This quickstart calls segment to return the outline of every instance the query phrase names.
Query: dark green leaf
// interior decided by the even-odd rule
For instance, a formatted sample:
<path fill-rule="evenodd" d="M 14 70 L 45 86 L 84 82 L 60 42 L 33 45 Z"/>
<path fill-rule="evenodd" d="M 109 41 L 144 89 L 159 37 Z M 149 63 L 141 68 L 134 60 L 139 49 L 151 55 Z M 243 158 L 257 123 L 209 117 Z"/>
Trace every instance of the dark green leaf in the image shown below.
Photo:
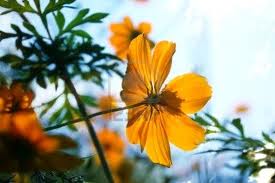
<path fill-rule="evenodd" d="M 109 13 L 95 13 L 91 15 L 86 18 L 85 17 L 85 22 L 96 23 L 101 23 L 103 18 L 104 18 L 109 15 L 107 14 Z"/>
<path fill-rule="evenodd" d="M 62 122 L 61 119 L 62 119 L 61 116 L 62 118 L 62 113 L 66 112 L 67 110 L 67 109 L 60 107 L 62 108 L 60 108 L 52 114 L 50 118 L 49 119 L 49 124 L 58 124 Z"/>
<path fill-rule="evenodd" d="M 52 108 L 56 101 L 57 100 L 53 100 L 48 103 L 47 104 L 43 110 L 41 111 L 39 115 L 42 117 Z"/>
<path fill-rule="evenodd" d="M 56 0 L 50 0 L 50 1 L 46 7 L 43 13 L 44 14 L 46 15 L 47 14 L 52 12 L 61 10 L 63 7 L 67 7 L 64 5 L 72 4 L 72 3 L 76 1 L 74 0 L 58 0 L 56 3 Z"/>
<path fill-rule="evenodd" d="M 17 12 L 21 14 L 25 12 L 34 12 L 33 8 L 32 8 L 28 2 L 24 2 L 24 6 L 20 4 L 15 0 L 11 0 L 7 1 L 1 0 L 0 2 L 0 6 L 4 8 L 8 8 L 6 9 L 11 10 Z"/>
<path fill-rule="evenodd" d="M 39 85 L 40 86 L 45 89 L 47 88 L 47 84 L 45 80 L 44 76 L 38 76 L 36 79 L 36 80 Z"/>
<path fill-rule="evenodd" d="M 269 135 L 264 132 L 262 132 L 262 135 L 265 141 L 269 142 L 273 144 L 275 144 L 275 142 Z"/>
<path fill-rule="evenodd" d="M 2 57 L 0 57 L 0 61 L 4 61 L 3 62 L 8 64 L 12 67 L 14 67 L 20 64 L 24 64 L 23 63 L 24 60 L 18 56 L 9 54 L 7 55 L 6 55 Z"/>
<path fill-rule="evenodd" d="M 0 13 L 0 15 L 4 15 L 9 13 L 13 11 L 11 10 L 5 10 L 7 11 L 2 11 L 4 12 Z"/>
<path fill-rule="evenodd" d="M 84 17 L 88 14 L 89 10 L 90 9 L 83 9 L 81 10 L 80 10 L 76 17 L 70 22 L 64 30 L 64 32 L 67 32 L 71 30 L 75 27 L 84 23 L 83 20 Z"/>
<path fill-rule="evenodd" d="M 40 36 L 36 29 L 33 25 L 28 22 L 23 22 L 24 27 L 35 35 L 35 36 L 40 37 Z"/>
<path fill-rule="evenodd" d="M 92 107 L 97 107 L 96 99 L 90 96 L 82 95 L 80 97 L 82 102 L 83 102 L 88 105 Z"/>
<path fill-rule="evenodd" d="M 236 120 L 235 118 L 232 122 L 232 123 L 239 131 L 242 137 L 244 137 L 244 131 L 243 126 L 240 119 L 238 117 Z"/>
<path fill-rule="evenodd" d="M 86 31 L 80 30 L 74 30 L 71 32 L 75 35 L 79 36 L 83 38 L 91 39 L 91 37 Z"/>
<path fill-rule="evenodd" d="M 197 115 L 196 114 L 194 120 L 203 126 L 207 127 L 212 125 L 207 121 L 201 117 Z"/>
<path fill-rule="evenodd" d="M 60 11 L 59 10 L 55 16 L 54 15 L 55 19 L 55 20 L 58 26 L 59 30 L 60 33 L 63 29 L 65 24 L 65 18 L 62 12 Z"/>
<path fill-rule="evenodd" d="M 21 29 L 16 25 L 15 24 L 11 24 L 11 28 L 17 33 L 22 33 Z"/>
<path fill-rule="evenodd" d="M 41 11 L 40 0 L 34 0 L 35 5 L 37 8 L 38 12 L 40 12 Z M 27 1 L 29 0 L 24 0 L 24 2 Z"/>
<path fill-rule="evenodd" d="M 216 127 L 221 127 L 221 125 L 217 119 L 213 116 L 208 113 L 205 113 L 206 116 L 214 123 Z"/>

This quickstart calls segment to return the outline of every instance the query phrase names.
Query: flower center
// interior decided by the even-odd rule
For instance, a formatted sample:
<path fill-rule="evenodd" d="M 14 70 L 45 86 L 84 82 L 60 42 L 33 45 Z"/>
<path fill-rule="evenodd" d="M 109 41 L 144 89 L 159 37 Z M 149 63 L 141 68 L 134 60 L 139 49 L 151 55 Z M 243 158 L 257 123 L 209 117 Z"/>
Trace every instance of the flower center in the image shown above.
<path fill-rule="evenodd" d="M 160 103 L 160 96 L 156 94 L 153 94 L 149 96 L 145 99 L 147 103 L 151 105 L 158 104 Z"/>
<path fill-rule="evenodd" d="M 137 36 L 141 34 L 141 32 L 134 30 L 133 30 L 130 35 L 130 40 L 132 40 L 137 37 Z"/>

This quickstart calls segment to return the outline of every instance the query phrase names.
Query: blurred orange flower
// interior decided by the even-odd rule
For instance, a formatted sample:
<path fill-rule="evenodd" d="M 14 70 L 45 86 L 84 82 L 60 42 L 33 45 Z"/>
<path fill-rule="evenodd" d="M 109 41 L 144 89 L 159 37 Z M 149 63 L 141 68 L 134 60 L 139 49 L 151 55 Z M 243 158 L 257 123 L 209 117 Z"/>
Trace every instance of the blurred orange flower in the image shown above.
<path fill-rule="evenodd" d="M 249 106 L 246 104 L 240 104 L 236 106 L 235 111 L 236 114 L 244 114 L 248 112 L 249 110 Z"/>
<path fill-rule="evenodd" d="M 142 149 L 145 149 L 150 159 L 154 162 L 168 167 L 172 165 L 170 151 L 169 142 L 184 150 L 191 150 L 204 141 L 205 134 L 205 130 L 185 114 L 192 114 L 200 110 L 207 102 L 211 97 L 212 91 L 205 78 L 194 73 L 185 74 L 177 77 L 170 82 L 161 90 L 161 88 L 170 70 L 173 55 L 175 51 L 176 44 L 166 41 L 162 41 L 157 44 L 152 55 L 149 44 L 144 35 L 140 35 L 132 41 L 129 47 L 128 58 L 128 65 L 125 77 L 123 79 L 121 96 L 123 101 L 128 105 L 140 103 L 144 104 L 128 111 L 128 122 L 126 131 L 129 141 L 134 144 L 140 144 Z"/>
<path fill-rule="evenodd" d="M 103 128 L 102 130 L 97 133 L 98 137 L 103 149 L 108 163 L 111 169 L 111 170 L 115 172 L 119 167 L 123 161 L 124 159 L 124 151 L 125 145 L 121 137 L 115 132 L 107 128 Z"/>
<path fill-rule="evenodd" d="M 76 157 L 72 156 L 58 150 L 75 147 L 76 147 L 76 143 L 69 138 L 60 135 L 48 135 L 44 133 L 35 113 L 31 107 L 31 103 L 33 98 L 33 93 L 30 91 L 26 91 L 21 84 L 17 83 L 8 88 L 4 86 L 0 88 L 0 163 L 0 171 L 5 172 L 26 172 L 38 170 L 54 170 L 63 171 L 79 165 L 82 161 Z"/>
<path fill-rule="evenodd" d="M 101 111 L 109 110 L 117 107 L 117 101 L 115 97 L 111 95 L 103 95 L 105 96 L 101 96 L 98 101 L 98 106 Z M 104 120 L 108 121 L 112 119 L 113 118 L 115 113 L 109 113 L 105 114 L 101 116 Z"/>
<path fill-rule="evenodd" d="M 127 51 L 131 41 L 138 36 L 138 35 L 143 33 L 147 38 L 148 35 L 151 31 L 151 26 L 149 23 L 143 22 L 139 24 L 137 28 L 135 28 L 130 18 L 131 17 L 126 16 L 123 21 L 122 23 L 112 23 L 110 27 L 110 29 L 113 33 L 114 34 L 110 37 L 110 41 L 112 45 L 115 49 L 116 50 L 116 54 L 122 59 L 125 59 L 127 55 Z M 153 44 L 153 42 L 150 42 L 150 44 Z"/>

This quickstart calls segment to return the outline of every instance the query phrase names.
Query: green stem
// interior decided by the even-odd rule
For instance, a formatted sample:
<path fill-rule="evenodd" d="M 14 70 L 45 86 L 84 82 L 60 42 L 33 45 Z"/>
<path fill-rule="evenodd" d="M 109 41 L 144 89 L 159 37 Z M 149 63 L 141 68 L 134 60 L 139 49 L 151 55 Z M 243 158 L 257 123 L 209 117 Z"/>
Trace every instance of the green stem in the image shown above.
<path fill-rule="evenodd" d="M 80 96 L 78 94 L 74 85 L 69 77 L 68 73 L 67 73 L 66 69 L 62 69 L 64 70 L 61 70 L 62 74 L 61 76 L 67 86 L 74 96 L 76 100 L 79 110 L 81 114 L 84 119 L 85 123 L 91 138 L 97 151 L 98 155 L 102 165 L 104 172 L 109 183 L 114 183 L 114 181 L 111 172 L 109 168 L 100 143 L 98 139 L 95 131 L 93 127 L 90 123 L 89 118 L 84 105 L 81 100 Z"/>
<path fill-rule="evenodd" d="M 37 13 L 41 20 L 43 25 L 45 28 L 50 40 L 53 41 L 53 39 L 50 33 L 49 29 L 46 15 L 44 16 L 42 12 L 40 7 L 40 3 L 37 4 L 36 2 L 35 5 L 37 9 L 38 12 Z"/>
<path fill-rule="evenodd" d="M 146 104 L 143 102 L 139 103 L 137 103 L 132 105 L 123 107 L 115 108 L 104 111 L 97 112 L 89 115 L 87 115 L 87 118 L 91 119 L 97 116 L 99 116 L 105 114 L 115 112 L 124 110 L 133 108 Z M 66 122 L 65 122 L 61 124 L 45 128 L 44 131 L 49 131 L 63 127 L 69 125 L 81 122 L 85 120 L 84 118 L 79 118 L 81 119 L 76 119 Z"/>

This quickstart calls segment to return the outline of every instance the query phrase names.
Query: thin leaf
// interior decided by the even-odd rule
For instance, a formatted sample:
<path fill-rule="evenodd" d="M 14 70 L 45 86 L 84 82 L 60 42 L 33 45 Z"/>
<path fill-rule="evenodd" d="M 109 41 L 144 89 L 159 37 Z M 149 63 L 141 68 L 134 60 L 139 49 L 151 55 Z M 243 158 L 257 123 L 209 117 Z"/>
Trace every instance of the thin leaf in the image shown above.
<path fill-rule="evenodd" d="M 33 25 L 28 22 L 25 22 L 24 20 L 23 25 L 24 27 L 35 35 L 35 36 L 40 37 L 40 36 L 36 29 Z"/>
<path fill-rule="evenodd" d="M 108 13 L 95 13 L 91 15 L 86 18 L 85 17 L 85 22 L 96 23 L 100 23 L 103 21 L 101 20 L 108 16 Z"/>
<path fill-rule="evenodd" d="M 79 36 L 83 38 L 91 39 L 91 37 L 86 31 L 80 30 L 74 30 L 71 32 L 75 35 Z"/>
<path fill-rule="evenodd" d="M 234 126 L 238 129 L 242 137 L 246 136 L 244 135 L 244 131 L 243 126 L 240 119 L 238 117 L 237 119 L 233 119 L 232 123 L 233 125 Z"/>
<path fill-rule="evenodd" d="M 62 12 L 60 11 L 59 10 L 55 16 L 54 15 L 55 19 L 55 20 L 59 29 L 59 33 L 60 32 L 63 30 L 65 23 L 65 18 Z"/>
<path fill-rule="evenodd" d="M 262 135 L 265 141 L 269 142 L 273 144 L 275 144 L 275 142 L 269 135 L 264 132 L 262 132 Z"/>

